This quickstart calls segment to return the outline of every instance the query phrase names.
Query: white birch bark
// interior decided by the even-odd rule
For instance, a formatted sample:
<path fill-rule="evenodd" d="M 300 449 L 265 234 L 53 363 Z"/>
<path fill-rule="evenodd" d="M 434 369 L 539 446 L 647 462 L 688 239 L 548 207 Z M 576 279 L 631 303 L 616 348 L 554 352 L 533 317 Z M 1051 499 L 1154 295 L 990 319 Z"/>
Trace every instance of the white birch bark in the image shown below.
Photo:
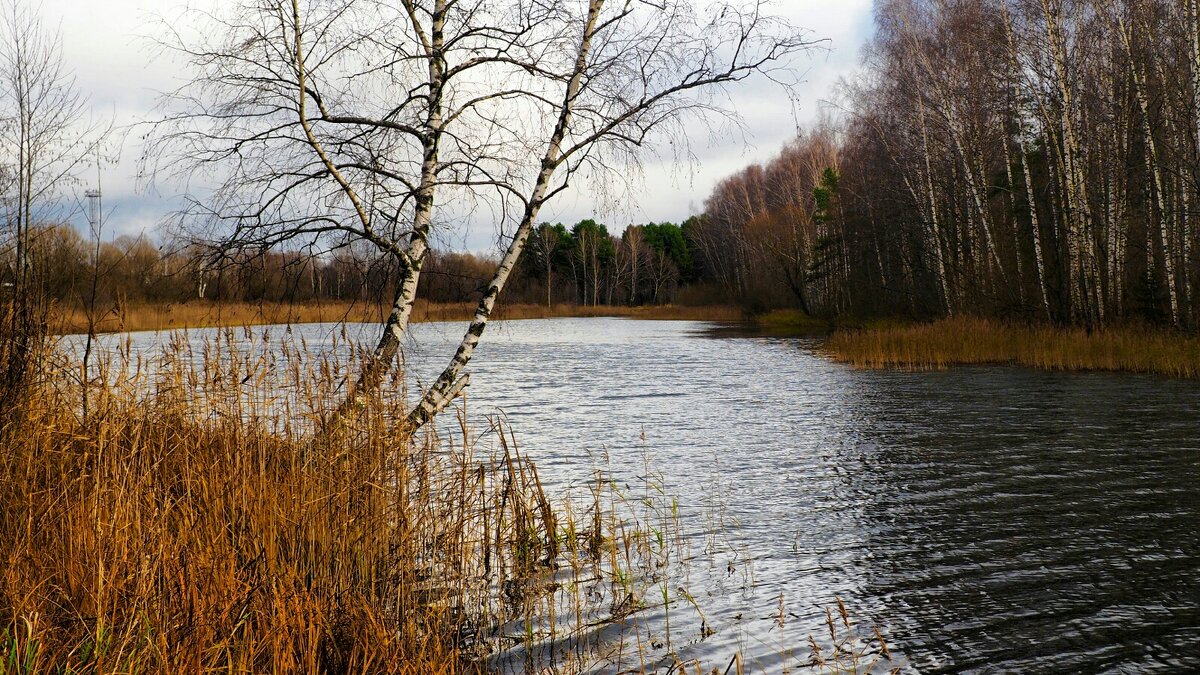
<path fill-rule="evenodd" d="M 1157 221 L 1161 243 L 1164 269 L 1168 291 L 1172 325 L 1179 325 L 1179 305 L 1176 276 L 1162 174 L 1159 163 L 1157 145 L 1150 119 L 1149 101 L 1146 90 L 1145 73 L 1137 61 L 1132 50 L 1132 36 L 1129 24 L 1118 13 L 1118 28 L 1130 61 L 1131 74 L 1134 85 L 1135 95 L 1141 115 L 1143 134 L 1145 138 L 1146 150 L 1144 154 L 1146 169 L 1153 180 L 1153 198 L 1158 217 Z"/>
<path fill-rule="evenodd" d="M 538 175 L 523 217 L 477 309 L 474 317 L 450 362 L 408 416 L 408 424 L 414 428 L 421 426 L 449 405 L 452 401 L 469 384 L 469 374 L 463 374 L 462 370 L 470 360 L 487 325 L 498 296 L 508 279 L 523 249 L 531 229 L 546 198 L 553 175 L 563 159 L 562 145 L 571 122 L 576 100 L 582 85 L 597 24 L 605 0 L 589 0 L 588 11 L 574 68 L 561 105 L 559 117 L 546 148 Z"/>
<path fill-rule="evenodd" d="M 1060 125 L 1062 133 L 1062 155 L 1068 213 L 1068 240 L 1074 278 L 1072 282 L 1072 315 L 1076 318 L 1084 318 L 1090 326 L 1093 320 L 1091 303 L 1095 300 L 1095 280 L 1091 278 L 1095 260 L 1094 241 L 1092 237 L 1091 216 L 1087 196 L 1088 192 L 1082 159 L 1082 148 L 1079 137 L 1079 110 L 1074 98 L 1074 91 L 1067 62 L 1066 39 L 1063 33 L 1061 6 L 1057 0 L 1042 0 L 1041 5 L 1046 18 L 1047 34 L 1053 67 L 1055 84 L 1062 102 Z M 1102 312 L 1101 307 L 1095 307 L 1096 312 Z"/>
<path fill-rule="evenodd" d="M 989 265 L 994 264 L 1003 284 L 1007 285 L 1007 277 L 996 246 L 990 213 L 985 203 L 982 177 L 974 165 L 978 155 L 970 149 L 969 134 L 959 119 L 954 99 L 943 88 L 939 82 L 937 70 L 920 45 L 910 45 L 910 52 L 918 58 L 924 69 L 929 83 L 941 103 L 941 112 L 958 157 L 961 169 L 964 173 L 975 215 L 980 225 L 988 257 Z"/>
<path fill-rule="evenodd" d="M 1192 169 L 1193 189 L 1200 197 L 1200 0 L 1185 0 L 1184 15 L 1184 20 L 1189 50 L 1188 61 L 1192 89 L 1191 94 L 1191 122 L 1193 126 L 1193 164 Z"/>
<path fill-rule="evenodd" d="M 1184 322 L 1186 308 L 1191 308 L 1191 285 L 1190 281 L 1191 259 L 1191 238 L 1189 218 L 1191 213 L 1188 207 L 1188 192 L 1183 180 L 1183 172 L 1172 168 L 1164 178 L 1165 195 L 1174 195 L 1169 213 L 1175 225 L 1169 228 L 1178 243 L 1175 249 L 1178 258 L 1176 267 L 1180 310 L 1180 323 Z M 1173 101 L 1168 96 L 1163 105 L 1166 109 L 1162 115 L 1165 127 L 1165 140 L 1169 149 L 1167 155 L 1171 157 L 1172 138 L 1181 145 L 1185 144 L 1186 132 L 1178 128 L 1176 114 L 1186 115 L 1186 111 L 1182 109 L 1183 101 Z M 1151 55 L 1150 60 L 1159 78 L 1159 82 L 1164 84 L 1170 81 L 1162 60 Z M 1143 33 L 1149 35 L 1150 27 L 1144 18 L 1140 21 Z M 1149 87 L 1143 70 L 1143 86 Z"/>
<path fill-rule="evenodd" d="M 1031 168 L 1029 162 L 1029 153 L 1022 122 L 1019 98 L 1019 80 L 1013 84 L 1013 97 L 1017 120 L 1016 138 L 1020 155 L 1025 191 L 1031 225 L 1031 235 L 1037 279 L 1037 284 L 1043 310 L 1048 320 L 1053 320 L 1049 299 L 1038 209 Z M 1015 77 L 1024 78 L 1016 43 L 1011 16 L 1006 2 L 1003 6 L 1003 15 L 1005 35 L 1008 48 L 1008 58 Z"/>
<path fill-rule="evenodd" d="M 924 105 L 922 101 L 919 105 L 922 139 L 922 150 L 925 172 L 925 189 L 933 238 L 933 245 L 937 274 L 945 305 L 947 315 L 953 316 L 955 312 L 955 305 L 948 280 L 942 241 L 942 236 L 937 205 L 932 176 L 932 164 Z"/>
<path fill-rule="evenodd" d="M 1024 139 L 1023 135 L 1019 135 L 1019 144 L 1031 225 L 1031 236 L 1037 273 L 1037 279 L 1043 307 L 1048 319 L 1052 319 L 1045 270 L 1044 256 L 1041 238 L 1041 231 L 1036 198 L 1033 185 L 1033 179 L 1029 163 L 1027 145 Z"/>
<path fill-rule="evenodd" d="M 377 388 L 392 366 L 411 317 L 422 267 L 428 252 L 428 237 L 434 208 L 440 138 L 443 132 L 443 99 L 446 73 L 444 57 L 444 26 L 448 0 L 435 0 L 428 33 L 419 21 L 411 0 L 403 0 L 415 34 L 421 43 L 427 65 L 428 106 L 425 121 L 425 133 L 421 136 L 423 154 L 419 180 L 416 185 L 411 233 L 406 249 L 396 252 L 400 265 L 400 278 L 389 312 L 374 350 L 347 395 L 326 420 L 325 427 L 339 422 L 352 410 L 360 405 L 363 397 Z M 323 150 L 316 139 L 306 115 L 305 71 L 299 1 L 291 0 L 295 25 L 295 53 L 300 91 L 298 108 L 302 125 L 311 145 L 352 203 L 365 231 L 371 231 L 371 219 L 360 197 Z"/>
<path fill-rule="evenodd" d="M 1017 209 L 1015 175 L 1013 169 L 1013 162 L 1010 146 L 1011 140 L 1006 131 L 1003 142 L 1005 170 L 1008 199 L 1011 217 L 1013 221 L 1012 237 L 1016 275 L 1016 292 L 1018 301 L 1024 306 L 1025 298 L 1023 276 L 1024 276 L 1019 225 L 1016 215 Z"/>

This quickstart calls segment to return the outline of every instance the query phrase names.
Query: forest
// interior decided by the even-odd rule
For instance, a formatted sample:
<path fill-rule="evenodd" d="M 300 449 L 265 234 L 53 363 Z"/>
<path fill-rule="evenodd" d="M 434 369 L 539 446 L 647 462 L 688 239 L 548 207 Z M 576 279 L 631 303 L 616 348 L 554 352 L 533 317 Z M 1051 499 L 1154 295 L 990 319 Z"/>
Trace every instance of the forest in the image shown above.
<path fill-rule="evenodd" d="M 196 243 L 156 243 L 148 237 L 122 236 L 110 241 L 89 241 L 69 224 L 33 227 L 29 257 L 45 296 L 66 308 L 92 306 L 105 310 L 196 301 L 221 302 L 307 303 L 324 301 L 382 303 L 398 272 L 393 261 L 364 247 L 351 245 L 325 257 L 294 250 L 243 251 L 223 254 Z M 530 247 L 508 288 L 508 299 L 525 304 L 630 305 L 704 301 L 709 295 L 698 274 L 689 237 L 701 218 L 691 218 L 683 224 L 653 223 L 627 226 L 618 238 L 610 234 L 607 226 L 589 218 L 568 227 L 560 223 L 539 225 L 531 234 Z M 436 249 L 429 250 L 418 294 L 430 303 L 477 302 L 497 262 L 487 255 Z M 0 281 L 12 284 L 11 248 Z"/>
<path fill-rule="evenodd" d="M 707 202 L 707 216 L 696 239 L 708 265 L 727 292 L 745 302 L 789 290 L 796 304 L 810 313 L 934 317 L 974 314 L 1094 328 L 1133 321 L 1193 329 L 1197 323 L 1197 205 L 1200 201 L 1200 13 L 1194 0 L 1135 0 L 1119 3 L 1083 0 L 932 1 L 890 0 L 876 3 L 876 34 L 865 50 L 863 73 L 840 92 L 845 114 L 798 137 L 769 162 L 747 168 L 721 182 Z"/>
<path fill-rule="evenodd" d="M 793 307 L 813 316 L 937 318 L 969 314 L 1094 328 L 1132 322 L 1193 329 L 1199 321 L 1200 266 L 1196 255 L 1200 194 L 1200 13 L 1194 0 L 1135 0 L 1118 5 L 1091 0 L 936 1 L 890 0 L 876 6 L 876 33 L 864 51 L 862 73 L 836 93 L 839 111 L 799 135 L 768 162 L 749 166 L 715 185 L 702 213 L 675 223 L 631 225 L 618 233 L 590 218 L 571 225 L 543 223 L 534 230 L 504 297 L 509 302 L 594 305 L 735 303 L 753 312 Z M 395 264 L 369 247 L 349 247 L 315 258 L 300 250 L 242 251 L 219 258 L 193 246 L 156 246 L 144 239 L 123 239 L 94 246 L 68 227 L 43 227 L 35 255 L 44 257 L 49 295 L 69 304 L 88 299 L 89 279 L 96 272 L 100 302 L 181 302 L 194 299 L 261 301 L 378 300 L 395 281 Z M 480 254 L 431 250 L 420 294 L 433 302 L 465 302 L 480 298 L 496 260 Z"/>

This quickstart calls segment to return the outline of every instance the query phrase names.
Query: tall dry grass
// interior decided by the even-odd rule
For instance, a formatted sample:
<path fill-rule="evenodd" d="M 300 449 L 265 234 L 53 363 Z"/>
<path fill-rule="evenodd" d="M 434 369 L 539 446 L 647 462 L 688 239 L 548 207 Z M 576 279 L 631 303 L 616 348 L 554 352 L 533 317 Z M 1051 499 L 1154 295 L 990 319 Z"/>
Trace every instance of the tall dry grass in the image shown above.
<path fill-rule="evenodd" d="M 196 344 L 177 334 L 159 351 L 138 356 L 127 339 L 108 344 L 85 375 L 70 349 L 45 346 L 31 358 L 32 376 L 0 421 L 0 673 L 133 673 L 270 672 L 276 673 L 693 672 L 701 663 L 681 660 L 675 649 L 713 633 L 687 584 L 689 553 L 680 532 L 678 505 L 651 470 L 632 489 L 598 469 L 587 492 L 555 507 L 543 489 L 537 470 L 498 421 L 480 436 L 460 413 L 455 438 L 397 435 L 395 421 L 404 419 L 403 379 L 397 375 L 387 389 L 399 395 L 373 399 L 353 423 L 324 436 L 311 433 L 363 351 L 344 341 L 323 354 L 308 354 L 304 345 L 245 328 Z M 838 647 L 808 665 L 835 673 L 865 652 Z"/>
<path fill-rule="evenodd" d="M 1068 370 L 1126 371 L 1189 378 L 1200 376 L 1200 338 L 1163 330 L 1136 326 L 1120 327 L 1099 331 L 1007 323 L 990 319 L 963 317 L 922 324 L 900 325 L 835 332 L 824 347 L 834 358 L 860 367 L 934 369 L 967 364 L 1013 364 L 1045 369 Z"/>
<path fill-rule="evenodd" d="M 221 303 L 195 301 L 175 304 L 118 306 L 97 314 L 94 329 L 100 333 L 152 330 L 158 331 L 207 327 L 235 327 L 248 325 L 353 322 L 379 323 L 386 317 L 387 309 L 381 305 L 365 302 L 281 303 Z M 557 304 L 551 307 L 534 304 L 501 304 L 497 307 L 495 318 L 512 320 L 568 317 L 621 317 L 641 319 L 724 321 L 740 321 L 745 317 L 741 309 L 726 305 L 692 306 L 667 305 L 634 307 Z M 412 318 L 414 322 L 445 321 L 468 321 L 477 307 L 474 303 L 429 303 L 419 299 L 414 308 Z M 79 308 L 59 307 L 51 318 L 51 329 L 58 334 L 75 334 L 89 332 L 88 313 Z"/>
<path fill-rule="evenodd" d="M 621 603 L 610 600 L 619 591 L 629 613 L 641 604 L 630 568 L 653 568 L 617 554 L 618 531 L 631 525 L 604 511 L 600 496 L 580 511 L 552 509 L 533 465 L 501 434 L 500 452 L 476 459 L 465 420 L 460 443 L 396 434 L 394 420 L 403 419 L 402 397 L 373 400 L 357 423 L 315 444 L 310 429 L 345 377 L 345 366 L 329 355 L 314 357 L 241 331 L 228 331 L 219 339 L 197 347 L 179 337 L 153 358 L 108 355 L 84 378 L 70 356 L 46 352 L 37 360 L 38 384 L 28 387 L 0 426 L 0 670 L 7 673 L 96 672 L 464 673 L 485 670 L 513 631 L 560 647 L 538 657 L 564 664 L 567 648 L 580 664 L 602 645 L 593 628 L 611 625 Z M 569 594 L 553 577 L 565 560 L 588 569 L 589 583 L 572 582 Z M 566 611 L 578 620 L 563 622 L 554 615 Z"/>
<path fill-rule="evenodd" d="M 304 345 L 245 327 L 198 344 L 176 334 L 161 350 L 139 356 L 127 338 L 107 343 L 86 376 L 69 347 L 38 352 L 31 365 L 36 374 L 0 420 L 0 673 L 178 673 L 182 672 L 373 673 L 573 672 L 615 667 L 627 672 L 650 672 L 679 662 L 668 648 L 676 615 L 704 615 L 686 590 L 677 503 L 665 501 L 661 484 L 633 493 L 600 471 L 585 495 L 553 506 L 534 467 L 498 422 L 481 437 L 461 415 L 454 439 L 396 434 L 394 421 L 405 419 L 404 381 L 398 374 L 386 389 L 399 394 L 370 401 L 361 415 L 331 436 L 312 433 L 363 351 L 343 341 L 324 354 L 308 354 Z M 672 619 L 664 626 L 640 617 L 666 605 Z"/>

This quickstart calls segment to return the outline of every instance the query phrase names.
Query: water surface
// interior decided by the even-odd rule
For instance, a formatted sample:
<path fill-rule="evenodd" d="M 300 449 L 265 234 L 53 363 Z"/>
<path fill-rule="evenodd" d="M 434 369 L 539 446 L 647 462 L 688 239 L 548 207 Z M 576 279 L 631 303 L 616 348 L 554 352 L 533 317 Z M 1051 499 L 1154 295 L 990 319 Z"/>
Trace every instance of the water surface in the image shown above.
<path fill-rule="evenodd" d="M 824 609 L 840 596 L 863 625 L 878 623 L 892 647 L 892 665 L 911 672 L 1078 672 L 1200 669 L 1200 482 L 1200 384 L 1124 374 L 1065 374 L 1010 368 L 965 368 L 939 372 L 857 371 L 824 358 L 809 340 L 715 336 L 704 323 L 608 319 L 557 319 L 506 322 L 489 329 L 473 363 L 468 407 L 474 420 L 502 412 L 556 495 L 578 493 L 601 464 L 620 482 L 639 486 L 652 471 L 681 502 L 682 533 L 695 557 L 685 580 L 717 633 L 706 637 L 685 617 L 676 624 L 672 650 L 720 667 L 739 649 L 756 672 L 776 672 L 808 661 L 807 635 L 823 631 Z M 416 325 L 404 353 L 412 378 L 429 383 L 449 357 L 463 327 L 457 323 Z M 294 327 L 314 350 L 332 345 L 337 329 L 328 325 Z M 139 333 L 134 344 L 149 347 L 156 338 Z M 455 436 L 458 427 L 442 419 L 443 432 Z"/>

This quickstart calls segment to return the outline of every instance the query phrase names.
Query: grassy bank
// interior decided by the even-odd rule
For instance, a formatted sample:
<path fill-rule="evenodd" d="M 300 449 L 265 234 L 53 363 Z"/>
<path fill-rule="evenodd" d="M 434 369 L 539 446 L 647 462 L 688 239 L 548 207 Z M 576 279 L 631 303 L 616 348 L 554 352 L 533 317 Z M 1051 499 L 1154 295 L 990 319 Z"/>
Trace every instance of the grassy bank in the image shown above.
<path fill-rule="evenodd" d="M 865 368 L 941 369 L 957 365 L 980 364 L 1012 364 L 1045 369 L 1080 371 L 1119 371 L 1158 374 L 1175 377 L 1194 378 L 1200 376 L 1200 338 L 1165 330 L 1142 327 L 1122 327 L 1093 332 L 1047 326 L 1032 326 L 978 318 L 953 318 L 922 324 L 876 326 L 854 330 L 839 330 L 831 335 L 824 348 L 835 359 Z"/>
<path fill-rule="evenodd" d="M 682 649 L 713 634 L 689 584 L 687 564 L 694 554 L 681 534 L 678 504 L 650 468 L 619 481 L 602 465 L 574 498 L 552 505 L 533 466 L 499 424 L 484 432 L 461 416 L 455 440 L 396 432 L 405 411 L 400 395 L 369 399 L 358 417 L 329 435 L 313 435 L 321 412 L 333 406 L 358 355 L 308 354 L 291 338 L 247 340 L 244 330 L 228 330 L 201 342 L 174 336 L 156 354 L 102 353 L 91 378 L 79 379 L 79 364 L 45 349 L 25 360 L 30 377 L 14 396 L 0 381 L 0 519 L 0 673 L 114 673 L 243 672 L 311 673 L 663 672 L 742 672 L 741 653 L 720 654 L 707 666 L 672 649 L 672 632 Z M 828 631 L 800 649 L 782 645 L 781 657 L 818 672 L 866 672 L 888 652 L 881 634 L 852 629 L 842 602 L 827 614 Z"/>
<path fill-rule="evenodd" d="M 764 333 L 781 336 L 822 336 L 831 333 L 836 327 L 834 321 L 811 316 L 798 310 L 778 309 L 753 316 L 749 323 Z"/>
<path fill-rule="evenodd" d="M 342 322 L 380 322 L 386 315 L 386 308 L 372 303 L 218 303 L 194 301 L 187 303 L 125 307 L 103 314 L 96 322 L 97 332 L 114 332 L 270 324 Z M 711 306 L 604 306 L 513 304 L 498 303 L 495 318 L 512 320 L 563 317 L 622 317 L 638 319 L 729 321 L 741 321 L 745 314 L 737 307 L 721 305 Z M 419 300 L 413 310 L 413 322 L 446 321 L 465 321 L 470 319 L 477 307 L 472 303 L 429 303 Z M 51 329 L 58 334 L 86 333 L 89 325 L 87 314 L 78 308 L 61 308 L 51 317 Z"/>
<path fill-rule="evenodd" d="M 330 436 L 313 436 L 314 422 L 337 398 L 345 365 L 283 345 L 248 343 L 234 331 L 199 346 L 174 339 L 151 367 L 130 355 L 109 355 L 85 386 L 76 365 L 44 349 L 29 359 L 29 376 L 17 392 L 7 391 L 0 430 L 0 673 L 172 673 L 189 672 L 368 673 L 468 673 L 488 671 L 489 658 L 512 645 L 513 630 L 530 652 L 520 661 L 537 667 L 546 652 L 563 673 L 613 649 L 637 650 L 653 642 L 638 632 L 637 611 L 648 603 L 646 589 L 675 582 L 661 538 L 649 537 L 646 517 L 661 531 L 670 511 L 621 511 L 621 499 L 598 481 L 589 503 L 553 507 L 542 489 L 536 468 L 500 435 L 487 456 L 475 457 L 475 444 L 397 433 L 395 420 L 405 418 L 402 400 L 371 400 L 359 417 Z M 627 643 L 609 629 L 617 625 L 639 637 Z M 553 652 L 533 651 L 545 642 Z"/>

